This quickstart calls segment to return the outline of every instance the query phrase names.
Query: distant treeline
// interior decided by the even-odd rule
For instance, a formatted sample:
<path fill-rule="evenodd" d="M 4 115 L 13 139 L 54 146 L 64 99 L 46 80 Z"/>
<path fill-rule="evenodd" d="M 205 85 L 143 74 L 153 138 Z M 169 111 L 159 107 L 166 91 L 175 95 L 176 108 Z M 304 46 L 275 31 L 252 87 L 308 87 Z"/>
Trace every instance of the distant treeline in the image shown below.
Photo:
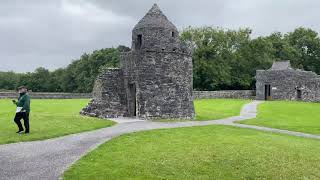
<path fill-rule="evenodd" d="M 317 32 L 310 29 L 302 28 L 298 28 L 292 32 L 285 34 L 277 32 L 268 36 L 252 38 L 250 29 L 230 30 L 209 27 L 195 28 L 190 27 L 181 32 L 181 39 L 194 48 L 193 60 L 194 68 L 194 90 L 215 90 L 254 89 L 255 80 L 254 78 L 256 69 L 269 69 L 273 61 L 278 60 L 291 60 L 292 67 L 313 71 L 320 74 L 320 39 Z M 85 54 L 65 68 L 61 68 L 51 72 L 44 68 L 39 68 L 31 73 L 0 72 L 0 89 L 9 90 L 14 90 L 20 85 L 25 85 L 35 92 L 91 92 L 93 85 L 95 79 L 102 69 L 109 67 L 119 67 L 119 54 L 130 49 L 122 45 L 117 48 L 108 48 L 95 51 L 91 54 Z"/>
<path fill-rule="evenodd" d="M 131 50 L 124 46 L 120 46 L 117 48 L 108 48 L 94 51 L 92 54 L 84 54 L 77 60 L 75 60 L 69 65 L 65 68 L 61 68 L 51 72 L 46 69 L 41 67 L 36 69 L 33 73 L 28 73 L 0 72 L 0 89 L 7 90 L 15 90 L 18 86 L 25 85 L 34 92 L 76 92 L 83 93 L 92 91 L 93 84 L 95 79 L 100 72 L 105 68 L 110 67 L 119 67 L 119 58 L 120 52 Z"/>

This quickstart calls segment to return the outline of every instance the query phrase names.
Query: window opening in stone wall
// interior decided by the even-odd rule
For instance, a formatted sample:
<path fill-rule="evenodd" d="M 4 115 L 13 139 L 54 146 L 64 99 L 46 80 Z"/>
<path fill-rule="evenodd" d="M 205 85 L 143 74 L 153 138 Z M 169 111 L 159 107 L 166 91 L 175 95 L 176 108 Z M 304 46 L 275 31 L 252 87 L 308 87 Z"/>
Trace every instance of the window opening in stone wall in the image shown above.
<path fill-rule="evenodd" d="M 142 43 L 142 36 L 140 33 L 137 37 L 137 44 L 136 49 L 141 49 Z"/>
<path fill-rule="evenodd" d="M 301 90 L 297 90 L 297 100 L 301 100 L 302 98 L 302 91 Z"/>
<path fill-rule="evenodd" d="M 172 32 L 171 35 L 173 37 L 175 37 L 175 32 Z"/>

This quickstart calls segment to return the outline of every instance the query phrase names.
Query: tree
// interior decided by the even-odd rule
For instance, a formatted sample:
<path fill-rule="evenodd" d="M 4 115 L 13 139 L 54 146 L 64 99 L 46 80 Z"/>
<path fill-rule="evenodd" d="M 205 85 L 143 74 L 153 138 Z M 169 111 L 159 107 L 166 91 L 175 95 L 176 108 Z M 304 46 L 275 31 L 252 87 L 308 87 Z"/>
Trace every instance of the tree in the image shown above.
<path fill-rule="evenodd" d="M 283 35 L 277 32 L 265 37 L 258 37 L 254 39 L 250 38 L 251 33 L 251 29 L 242 29 L 235 31 L 209 27 L 197 28 L 193 28 L 189 27 L 182 32 L 182 40 L 194 48 L 193 63 L 194 61 L 194 88 L 200 90 L 242 89 L 253 89 L 255 86 L 255 74 L 257 69 L 269 69 L 273 61 L 286 60 L 291 60 L 293 67 L 313 71 L 320 74 L 320 42 L 318 33 L 310 29 L 298 28 L 294 31 Z"/>
<path fill-rule="evenodd" d="M 184 30 L 181 36 L 182 40 L 194 47 L 193 61 L 194 69 L 194 89 L 201 90 L 211 90 L 234 89 L 242 89 L 250 87 L 251 81 L 251 75 L 244 74 L 245 70 L 249 66 L 245 66 L 250 62 L 239 53 L 239 51 L 250 42 L 251 29 L 240 29 L 239 31 L 225 30 L 218 28 L 207 27 L 199 28 L 190 28 Z"/>
<path fill-rule="evenodd" d="M 300 27 L 301 28 L 298 28 L 294 31 L 285 35 L 285 40 L 294 48 L 297 53 L 296 54 L 298 58 L 293 61 L 294 66 L 297 67 L 304 68 L 302 69 L 313 71 L 319 74 L 320 72 L 320 40 L 317 32 L 310 29 L 308 29 Z"/>
<path fill-rule="evenodd" d="M 66 92 L 80 92 L 82 93 L 87 92 L 91 92 L 96 78 L 100 72 L 101 67 L 119 67 L 119 62 L 120 54 L 119 50 L 121 47 L 121 50 L 125 48 L 121 45 L 119 49 L 113 48 L 108 48 L 95 51 L 91 54 L 86 54 L 82 55 L 80 59 L 73 62 L 66 68 L 62 76 L 62 90 Z"/>
<path fill-rule="evenodd" d="M 0 72 L 0 89 L 12 90 L 17 88 L 20 85 L 25 85 L 29 87 L 32 91 L 37 92 L 79 92 L 83 93 L 92 91 L 93 85 L 96 78 L 101 71 L 102 68 L 113 67 L 119 67 L 119 62 L 120 52 L 125 52 L 131 49 L 124 46 L 120 46 L 117 48 L 107 48 L 95 51 L 91 54 L 84 53 L 79 59 L 75 60 L 69 65 L 65 68 L 60 68 L 51 72 L 43 67 L 37 68 L 34 72 L 28 73 L 20 73 L 22 74 L 11 72 Z"/>
<path fill-rule="evenodd" d="M 181 34 L 181 40 L 188 44 L 194 51 L 193 55 L 194 89 L 201 90 L 255 89 L 255 78 L 256 70 L 270 68 L 273 61 L 286 60 L 290 60 L 293 67 L 313 71 L 320 74 L 320 39 L 317 32 L 306 28 L 300 27 L 291 32 L 284 34 L 277 32 L 273 33 L 268 36 L 251 38 L 251 29 L 227 30 L 219 28 L 209 27 L 194 28 L 190 27 L 184 30 Z M 65 68 L 61 68 L 51 72 L 43 68 L 38 68 L 35 72 L 29 73 L 0 72 L 0 89 L 6 89 L 11 90 L 15 89 L 20 85 L 27 85 L 34 91 L 63 92 L 91 92 L 96 78 L 103 69 L 111 67 L 119 67 L 120 53 L 130 51 L 130 47 L 120 46 L 117 48 L 107 48 L 95 51 L 90 54 L 85 53 L 80 58 L 73 61 L 70 65 Z"/>

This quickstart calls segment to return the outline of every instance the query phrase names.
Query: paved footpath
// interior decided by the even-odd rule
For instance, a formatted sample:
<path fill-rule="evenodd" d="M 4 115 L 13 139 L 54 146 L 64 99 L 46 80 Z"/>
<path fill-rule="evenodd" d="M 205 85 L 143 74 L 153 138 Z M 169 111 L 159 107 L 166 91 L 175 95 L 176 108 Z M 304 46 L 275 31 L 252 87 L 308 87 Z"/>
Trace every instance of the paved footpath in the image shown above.
<path fill-rule="evenodd" d="M 247 125 L 233 123 L 236 121 L 255 118 L 257 113 L 257 106 L 262 102 L 258 101 L 253 101 L 242 108 L 240 116 L 232 117 L 220 120 L 208 121 L 199 121 L 173 122 L 169 123 L 145 121 L 137 119 L 122 118 L 114 119 L 113 120 L 119 123 L 112 127 L 61 137 L 47 140 L 0 145 L 0 179 L 15 179 L 13 180 L 26 179 L 34 180 L 41 179 L 59 179 L 65 170 L 81 157 L 101 144 L 113 138 L 123 134 L 140 131 L 156 129 L 198 126 L 213 125 L 227 125 L 239 127 L 286 134 L 303 137 L 320 139 L 320 136 L 270 128 Z"/>

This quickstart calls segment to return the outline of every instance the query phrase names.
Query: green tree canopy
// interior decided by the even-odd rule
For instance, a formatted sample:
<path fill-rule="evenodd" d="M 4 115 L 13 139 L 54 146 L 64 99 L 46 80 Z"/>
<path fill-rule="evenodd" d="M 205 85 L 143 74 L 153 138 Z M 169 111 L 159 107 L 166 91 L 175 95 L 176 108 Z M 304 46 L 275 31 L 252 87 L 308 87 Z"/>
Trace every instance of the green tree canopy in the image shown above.
<path fill-rule="evenodd" d="M 284 60 L 291 60 L 293 67 L 313 71 L 319 74 L 320 70 L 319 52 L 320 50 L 318 33 L 310 29 L 302 28 L 298 28 L 294 31 L 283 35 L 279 32 L 273 33 L 270 36 L 251 38 L 251 29 L 227 30 L 219 28 L 207 27 L 195 28 L 189 27 L 182 32 L 181 39 L 194 48 L 193 60 L 194 70 L 194 88 L 198 90 L 214 90 L 237 89 L 255 89 L 255 76 L 256 70 L 270 68 L 273 61 Z"/>
<path fill-rule="evenodd" d="M 120 52 L 126 51 L 129 49 L 124 46 L 120 46 L 117 48 L 109 48 L 97 50 L 90 54 L 83 54 L 79 59 L 75 60 L 69 65 L 65 68 L 61 68 L 51 72 L 46 69 L 41 67 L 36 69 L 33 73 L 20 73 L 22 74 L 11 72 L 0 72 L 0 89 L 12 90 L 16 89 L 20 85 L 25 85 L 29 87 L 29 89 L 35 92 L 77 92 L 82 93 L 87 92 L 91 92 L 93 87 L 94 81 L 99 73 L 101 68 L 110 67 L 119 67 L 119 58 Z"/>
<path fill-rule="evenodd" d="M 277 32 L 273 33 L 268 36 L 252 37 L 250 29 L 228 30 L 220 28 L 210 27 L 206 27 L 196 28 L 190 27 L 183 30 L 181 34 L 181 39 L 193 48 L 194 52 L 193 57 L 194 89 L 199 90 L 255 89 L 255 74 L 257 69 L 266 69 L 270 68 L 273 61 L 284 60 L 291 60 L 292 67 L 313 71 L 320 74 L 320 39 L 318 33 L 314 30 L 301 27 L 296 29 L 292 32 L 284 34 Z M 119 67 L 120 52 L 130 51 L 130 47 L 120 46 L 117 48 L 108 48 L 95 51 L 90 54 L 85 53 L 80 58 L 75 60 L 65 68 L 61 68 L 51 72 L 44 68 L 38 68 L 34 72 L 28 73 L 0 72 L 0 89 L 7 90 L 14 90 L 20 85 L 27 85 L 32 91 L 63 92 L 91 92 L 96 78 L 102 69 L 110 67 Z"/>

